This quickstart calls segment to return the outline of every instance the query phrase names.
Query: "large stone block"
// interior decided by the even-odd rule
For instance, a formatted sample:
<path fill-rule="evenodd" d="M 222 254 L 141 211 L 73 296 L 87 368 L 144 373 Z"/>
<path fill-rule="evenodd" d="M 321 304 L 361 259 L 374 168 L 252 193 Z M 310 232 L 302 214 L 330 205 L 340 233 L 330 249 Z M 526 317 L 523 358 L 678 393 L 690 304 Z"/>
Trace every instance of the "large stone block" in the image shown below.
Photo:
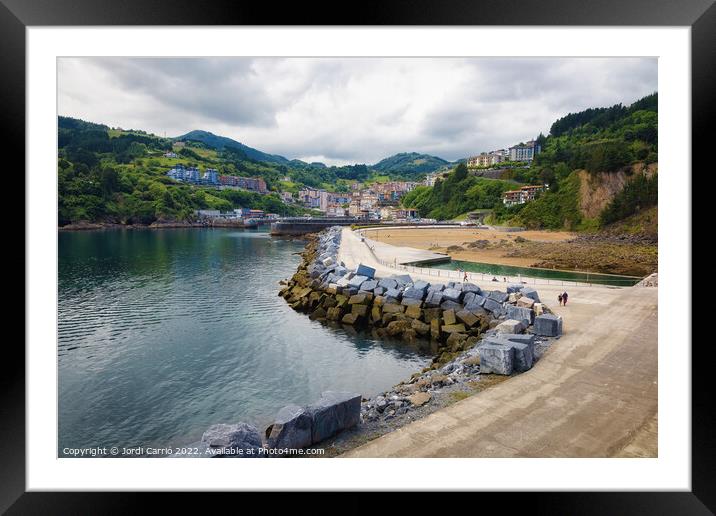
<path fill-rule="evenodd" d="M 471 304 L 469 305 L 465 305 L 464 310 L 466 310 L 477 316 L 486 316 L 488 313 L 483 307 L 475 304 Z"/>
<path fill-rule="evenodd" d="M 495 299 L 488 298 L 483 305 L 485 309 L 493 313 L 496 317 L 502 314 L 504 310 L 502 304 L 494 300 Z"/>
<path fill-rule="evenodd" d="M 446 287 L 442 284 L 431 284 L 429 288 L 428 286 L 428 292 L 441 292 Z"/>
<path fill-rule="evenodd" d="M 375 287 L 373 290 L 374 295 L 379 296 L 383 295 L 385 293 L 386 289 L 378 286 L 379 287 Z"/>
<path fill-rule="evenodd" d="M 507 286 L 507 293 L 514 293 L 519 292 L 523 287 L 524 289 L 524 285 L 518 284 L 511 284 Z"/>
<path fill-rule="evenodd" d="M 385 288 L 387 290 L 391 289 L 395 289 L 398 285 L 397 281 L 395 279 L 389 278 L 383 278 L 378 282 L 378 286 L 381 287 Z"/>
<path fill-rule="evenodd" d="M 517 342 L 528 345 L 531 349 L 534 356 L 535 338 L 535 334 L 514 334 L 504 333 L 499 335 L 499 338 L 502 339 L 514 342 Z"/>
<path fill-rule="evenodd" d="M 363 293 L 359 293 L 350 297 L 348 301 L 348 304 L 367 304 L 369 301 L 368 295 Z"/>
<path fill-rule="evenodd" d="M 489 292 L 488 297 L 488 298 L 498 302 L 499 303 L 503 303 L 507 301 L 509 297 L 508 293 L 497 290 Z"/>
<path fill-rule="evenodd" d="M 418 306 L 418 307 L 422 306 L 422 301 L 419 299 L 408 297 L 404 297 L 401 303 L 404 306 Z"/>
<path fill-rule="evenodd" d="M 511 334 L 516 334 L 521 332 L 526 328 L 523 322 L 518 320 L 512 319 L 507 319 L 496 326 L 495 329 L 498 334 L 504 333 Z"/>
<path fill-rule="evenodd" d="M 330 257 L 328 257 L 322 260 L 322 264 L 326 267 L 329 267 L 335 264 L 335 262 L 334 258 Z"/>
<path fill-rule="evenodd" d="M 435 307 L 439 307 L 443 299 L 442 292 L 438 291 L 428 291 L 427 295 L 425 299 L 425 302 L 427 306 Z"/>
<path fill-rule="evenodd" d="M 383 306 L 383 313 L 401 313 L 404 311 L 405 307 L 399 304 L 386 304 L 384 305 Z"/>
<path fill-rule="evenodd" d="M 421 321 L 416 318 L 411 321 L 411 328 L 416 331 L 419 335 L 427 335 L 430 330 L 430 325 Z"/>
<path fill-rule="evenodd" d="M 361 290 L 370 291 L 374 290 L 378 285 L 378 281 L 374 280 L 368 280 L 361 284 Z"/>
<path fill-rule="evenodd" d="M 530 287 L 524 287 L 521 291 L 521 293 L 523 297 L 527 297 L 532 299 L 536 302 L 540 302 L 540 300 L 539 296 L 537 292 L 534 288 Z"/>
<path fill-rule="evenodd" d="M 480 373 L 491 373 L 504 375 L 508 375 L 512 374 L 514 367 L 514 349 L 510 346 L 505 344 L 493 343 L 488 342 L 479 346 L 478 350 L 480 358 Z"/>
<path fill-rule="evenodd" d="M 377 323 L 382 320 L 382 311 L 380 306 L 378 305 L 374 305 L 371 310 L 371 319 L 373 323 Z"/>
<path fill-rule="evenodd" d="M 422 316 L 422 311 L 419 305 L 414 305 L 412 306 L 408 306 L 406 309 L 405 314 L 409 317 L 416 319 L 420 319 Z"/>
<path fill-rule="evenodd" d="M 345 324 L 354 325 L 360 323 L 362 319 L 361 315 L 352 311 L 346 314 L 342 317 L 341 322 Z M 367 310 L 367 306 L 363 305 L 353 305 L 356 306 L 364 306 Z"/>
<path fill-rule="evenodd" d="M 510 345 L 514 352 L 514 370 L 518 372 L 524 372 L 532 368 L 534 361 L 533 349 L 529 345 L 518 342 L 511 342 Z"/>
<path fill-rule="evenodd" d="M 551 314 L 544 314 L 534 318 L 534 333 L 541 336 L 554 337 L 561 335 L 562 331 L 562 318 Z"/>
<path fill-rule="evenodd" d="M 363 304 L 354 304 L 352 305 L 351 306 L 351 313 L 360 317 L 364 317 L 367 316 L 369 308 L 367 305 Z"/>
<path fill-rule="evenodd" d="M 448 309 L 443 312 L 443 318 L 444 324 L 449 325 L 455 324 L 456 322 L 456 318 L 455 311 L 452 309 Z"/>
<path fill-rule="evenodd" d="M 532 368 L 534 361 L 534 335 L 506 334 L 502 334 L 497 336 L 487 338 L 484 342 L 492 344 L 510 346 L 514 351 L 514 370 L 518 372 L 523 372 Z"/>
<path fill-rule="evenodd" d="M 440 319 L 441 314 L 442 310 L 439 308 L 427 308 L 423 310 L 424 318 L 425 322 L 428 323 L 435 319 Z"/>
<path fill-rule="evenodd" d="M 365 276 L 367 279 L 371 279 L 374 277 L 375 273 L 376 272 L 374 268 L 367 266 L 363 264 L 359 264 L 356 270 L 356 274 L 361 276 Z"/>
<path fill-rule="evenodd" d="M 535 302 L 532 298 L 525 296 L 523 296 L 516 300 L 516 306 L 526 308 L 532 309 L 535 303 Z"/>
<path fill-rule="evenodd" d="M 486 300 L 486 298 L 479 294 L 469 293 L 465 295 L 465 308 L 468 310 L 473 311 L 474 309 L 483 307 Z M 467 300 L 468 296 L 471 297 L 469 301 Z"/>
<path fill-rule="evenodd" d="M 357 275 L 350 279 L 348 283 L 348 287 L 352 287 L 358 289 L 361 287 L 362 283 L 368 280 L 367 276 Z"/>
<path fill-rule="evenodd" d="M 350 281 L 350 279 L 348 279 L 345 275 L 338 280 L 336 282 L 337 287 L 343 288 L 348 286 Z"/>
<path fill-rule="evenodd" d="M 391 289 L 388 289 L 384 294 L 385 297 L 396 298 L 394 299 L 400 300 L 402 297 L 402 290 L 395 288 Z"/>
<path fill-rule="evenodd" d="M 311 416 L 305 408 L 295 405 L 288 405 L 280 410 L 274 419 L 274 422 L 265 431 L 267 446 L 270 448 L 286 448 L 297 449 L 306 447 L 312 445 L 312 420 Z"/>
<path fill-rule="evenodd" d="M 471 312 L 467 310 L 462 310 L 455 313 L 456 318 L 466 325 L 468 327 L 472 327 L 479 323 L 479 319 L 476 315 Z"/>
<path fill-rule="evenodd" d="M 475 285 L 471 283 L 464 283 L 462 286 L 462 291 L 465 293 L 470 293 L 481 294 L 482 292 L 479 286 Z"/>
<path fill-rule="evenodd" d="M 422 300 L 425 296 L 426 287 L 422 288 L 418 288 L 414 287 L 409 287 L 404 290 L 403 295 L 404 298 L 409 298 L 418 299 Z"/>
<path fill-rule="evenodd" d="M 404 286 L 413 282 L 412 278 L 408 275 L 404 275 L 395 275 L 391 277 L 396 281 L 399 286 Z"/>
<path fill-rule="evenodd" d="M 441 329 L 444 333 L 465 333 L 466 331 L 465 325 L 461 323 L 456 324 L 444 325 L 443 325 Z"/>
<path fill-rule="evenodd" d="M 430 321 L 430 329 L 431 337 L 436 340 L 440 338 L 440 331 L 441 327 L 439 318 L 435 318 Z"/>
<path fill-rule="evenodd" d="M 325 391 L 322 395 L 321 399 L 307 408 L 307 412 L 312 416 L 312 443 L 316 444 L 336 434 L 341 431 L 352 427 L 358 424 L 360 420 L 361 394 L 348 392 Z"/>
<path fill-rule="evenodd" d="M 461 310 L 464 306 L 460 303 L 449 300 L 444 300 L 440 305 L 440 307 L 444 310 Z"/>
<path fill-rule="evenodd" d="M 253 426 L 246 423 L 240 422 L 235 424 L 216 424 L 207 429 L 202 436 L 202 444 L 213 449 L 217 453 L 212 453 L 212 456 L 229 456 L 236 457 L 249 456 L 258 456 L 258 449 L 262 447 L 262 439 L 258 430 Z M 253 450 L 253 455 L 249 450 Z"/>
<path fill-rule="evenodd" d="M 443 298 L 455 302 L 460 302 L 462 295 L 462 291 L 458 290 L 454 288 L 448 288 L 442 291 Z"/>
<path fill-rule="evenodd" d="M 413 283 L 412 287 L 416 289 L 422 290 L 426 290 L 430 287 L 430 283 L 420 280 L 418 280 Z"/>
<path fill-rule="evenodd" d="M 512 319 L 520 321 L 524 324 L 525 328 L 533 323 L 534 319 L 534 312 L 530 308 L 508 305 L 506 308 L 506 316 L 510 319 Z"/>

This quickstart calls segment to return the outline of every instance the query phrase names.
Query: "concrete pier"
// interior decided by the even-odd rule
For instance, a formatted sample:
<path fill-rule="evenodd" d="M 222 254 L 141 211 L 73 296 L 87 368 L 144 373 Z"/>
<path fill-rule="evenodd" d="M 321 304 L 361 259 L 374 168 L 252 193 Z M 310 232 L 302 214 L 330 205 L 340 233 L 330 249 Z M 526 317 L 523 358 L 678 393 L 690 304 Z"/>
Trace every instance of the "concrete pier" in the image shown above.
<path fill-rule="evenodd" d="M 374 440 L 347 453 L 347 457 L 658 457 L 657 412 L 658 408 L 657 339 L 658 288 L 639 286 L 627 288 L 599 286 L 569 286 L 569 306 L 559 306 L 556 301 L 564 286 L 543 285 L 539 287 L 540 296 L 565 322 L 564 335 L 551 346 L 531 370 Z M 388 276 L 397 271 L 380 262 L 412 260 L 415 255 L 402 248 L 390 246 L 371 249 L 353 232 L 345 227 L 338 256 L 350 269 L 360 263 L 376 268 L 378 276 Z M 413 279 L 436 280 L 418 273 L 410 273 Z M 486 281 L 481 286 L 489 289 L 492 284 Z"/>
<path fill-rule="evenodd" d="M 297 217 L 295 218 L 283 218 L 271 224 L 270 234 L 274 236 L 295 236 L 318 232 L 332 226 L 349 226 L 361 222 L 361 219 L 351 218 L 305 218 Z"/>

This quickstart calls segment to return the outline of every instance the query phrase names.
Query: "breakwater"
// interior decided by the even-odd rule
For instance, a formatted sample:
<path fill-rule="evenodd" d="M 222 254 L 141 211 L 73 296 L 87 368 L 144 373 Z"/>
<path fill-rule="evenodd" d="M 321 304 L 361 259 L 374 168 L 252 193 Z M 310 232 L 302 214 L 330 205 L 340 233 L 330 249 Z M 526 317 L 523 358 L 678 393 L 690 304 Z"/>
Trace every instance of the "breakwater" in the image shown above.
<path fill-rule="evenodd" d="M 397 275 L 381 278 L 375 276 L 376 270 L 361 264 L 350 272 L 338 258 L 341 234 L 340 228 L 330 228 L 312 238 L 301 255 L 303 260 L 296 273 L 282 287 L 279 293 L 293 309 L 307 313 L 311 319 L 341 325 L 350 331 L 360 330 L 370 332 L 375 338 L 396 339 L 411 342 L 420 339 L 429 340 L 435 352 L 432 364 L 390 390 L 363 402 L 361 420 L 365 423 L 395 418 L 429 402 L 435 392 L 455 384 L 479 380 L 480 374 L 510 375 L 530 370 L 539 354 L 537 350 L 549 345 L 550 339 L 559 338 L 562 332 L 562 319 L 554 314 L 540 299 L 537 290 L 522 284 L 510 284 L 506 290 L 484 290 L 475 284 L 454 282 L 435 284 L 413 279 L 408 275 Z"/>
<path fill-rule="evenodd" d="M 270 234 L 274 236 L 284 236 L 301 235 L 317 233 L 327 228 L 335 226 L 348 226 L 359 223 L 363 219 L 351 218 L 305 218 L 297 217 L 295 218 L 285 218 L 271 224 Z"/>

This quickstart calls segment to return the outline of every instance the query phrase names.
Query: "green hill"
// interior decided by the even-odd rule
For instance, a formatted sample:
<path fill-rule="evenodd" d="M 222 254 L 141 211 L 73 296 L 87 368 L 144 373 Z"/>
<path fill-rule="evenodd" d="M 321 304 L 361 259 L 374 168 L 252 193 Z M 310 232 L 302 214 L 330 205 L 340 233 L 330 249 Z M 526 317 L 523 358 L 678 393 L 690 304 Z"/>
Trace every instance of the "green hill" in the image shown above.
<path fill-rule="evenodd" d="M 384 174 L 397 174 L 405 177 L 424 175 L 444 167 L 451 163 L 439 157 L 412 152 L 410 153 L 399 153 L 384 159 L 373 165 L 369 168 Z"/>
<path fill-rule="evenodd" d="M 483 178 L 470 175 L 465 164 L 461 162 L 444 180 L 438 179 L 433 187 L 419 186 L 404 196 L 403 201 L 403 206 L 417 209 L 421 217 L 434 218 L 440 220 L 451 219 L 466 212 L 478 209 L 492 208 L 501 203 L 503 193 L 516 187 L 514 182 Z"/>
<path fill-rule="evenodd" d="M 219 190 L 215 188 L 194 186 L 177 182 L 167 176 L 167 171 L 178 164 L 201 169 L 214 168 L 222 174 L 265 178 L 268 186 L 275 190 L 279 179 L 288 170 L 281 165 L 273 165 L 249 159 L 242 150 L 231 147 L 218 150 L 201 143 L 194 145 L 190 141 L 182 148 L 175 147 L 173 139 L 163 138 L 138 130 L 127 131 L 66 117 L 58 117 L 58 220 L 60 225 L 81 222 L 103 222 L 125 224 L 149 224 L 158 220 L 184 221 L 192 219 L 196 209 L 212 209 L 227 210 L 244 207 L 291 215 L 305 213 L 302 209 L 284 204 L 276 192 L 265 195 L 244 190 Z M 177 158 L 164 157 L 164 153 L 174 148 Z"/>
<path fill-rule="evenodd" d="M 628 106 L 617 105 L 606 108 L 593 108 L 577 113 L 571 113 L 555 121 L 548 136 L 540 135 L 537 139 L 543 149 L 529 167 L 515 169 L 507 176 L 523 184 L 549 184 L 549 189 L 530 202 L 510 207 L 503 206 L 502 193 L 519 185 L 511 182 L 475 178 L 461 162 L 444 180 L 437 181 L 434 187 L 419 187 L 403 199 L 404 206 L 418 209 L 421 216 L 440 219 L 451 219 L 470 210 L 489 208 L 493 210 L 492 222 L 546 229 L 595 229 L 635 215 L 657 204 L 658 112 L 658 95 L 654 93 Z"/>
<path fill-rule="evenodd" d="M 249 159 L 271 163 L 288 164 L 289 160 L 283 156 L 268 154 L 243 144 L 230 138 L 216 135 L 210 132 L 201 130 L 194 130 L 181 136 L 172 139 L 175 141 L 195 141 L 200 142 L 211 148 L 218 150 L 223 150 L 227 148 L 232 148 L 241 151 Z"/>

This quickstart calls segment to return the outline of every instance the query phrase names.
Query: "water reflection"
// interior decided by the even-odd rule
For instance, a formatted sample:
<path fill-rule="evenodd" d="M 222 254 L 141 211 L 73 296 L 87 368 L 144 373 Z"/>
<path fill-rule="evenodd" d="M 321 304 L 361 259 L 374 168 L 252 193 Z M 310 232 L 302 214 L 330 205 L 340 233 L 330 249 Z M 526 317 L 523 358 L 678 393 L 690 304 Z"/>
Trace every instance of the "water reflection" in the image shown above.
<path fill-rule="evenodd" d="M 278 295 L 278 280 L 291 276 L 298 264 L 303 242 L 272 239 L 264 232 L 223 229 L 171 229 L 59 233 L 58 369 L 59 373 L 59 446 L 121 446 L 185 444 L 198 439 L 205 428 L 213 423 L 243 420 L 263 427 L 285 403 L 311 403 L 326 389 L 354 390 L 369 396 L 386 389 L 428 364 L 431 352 L 416 344 L 377 341 L 368 334 L 346 332 L 344 328 L 324 325 L 294 311 Z"/>

